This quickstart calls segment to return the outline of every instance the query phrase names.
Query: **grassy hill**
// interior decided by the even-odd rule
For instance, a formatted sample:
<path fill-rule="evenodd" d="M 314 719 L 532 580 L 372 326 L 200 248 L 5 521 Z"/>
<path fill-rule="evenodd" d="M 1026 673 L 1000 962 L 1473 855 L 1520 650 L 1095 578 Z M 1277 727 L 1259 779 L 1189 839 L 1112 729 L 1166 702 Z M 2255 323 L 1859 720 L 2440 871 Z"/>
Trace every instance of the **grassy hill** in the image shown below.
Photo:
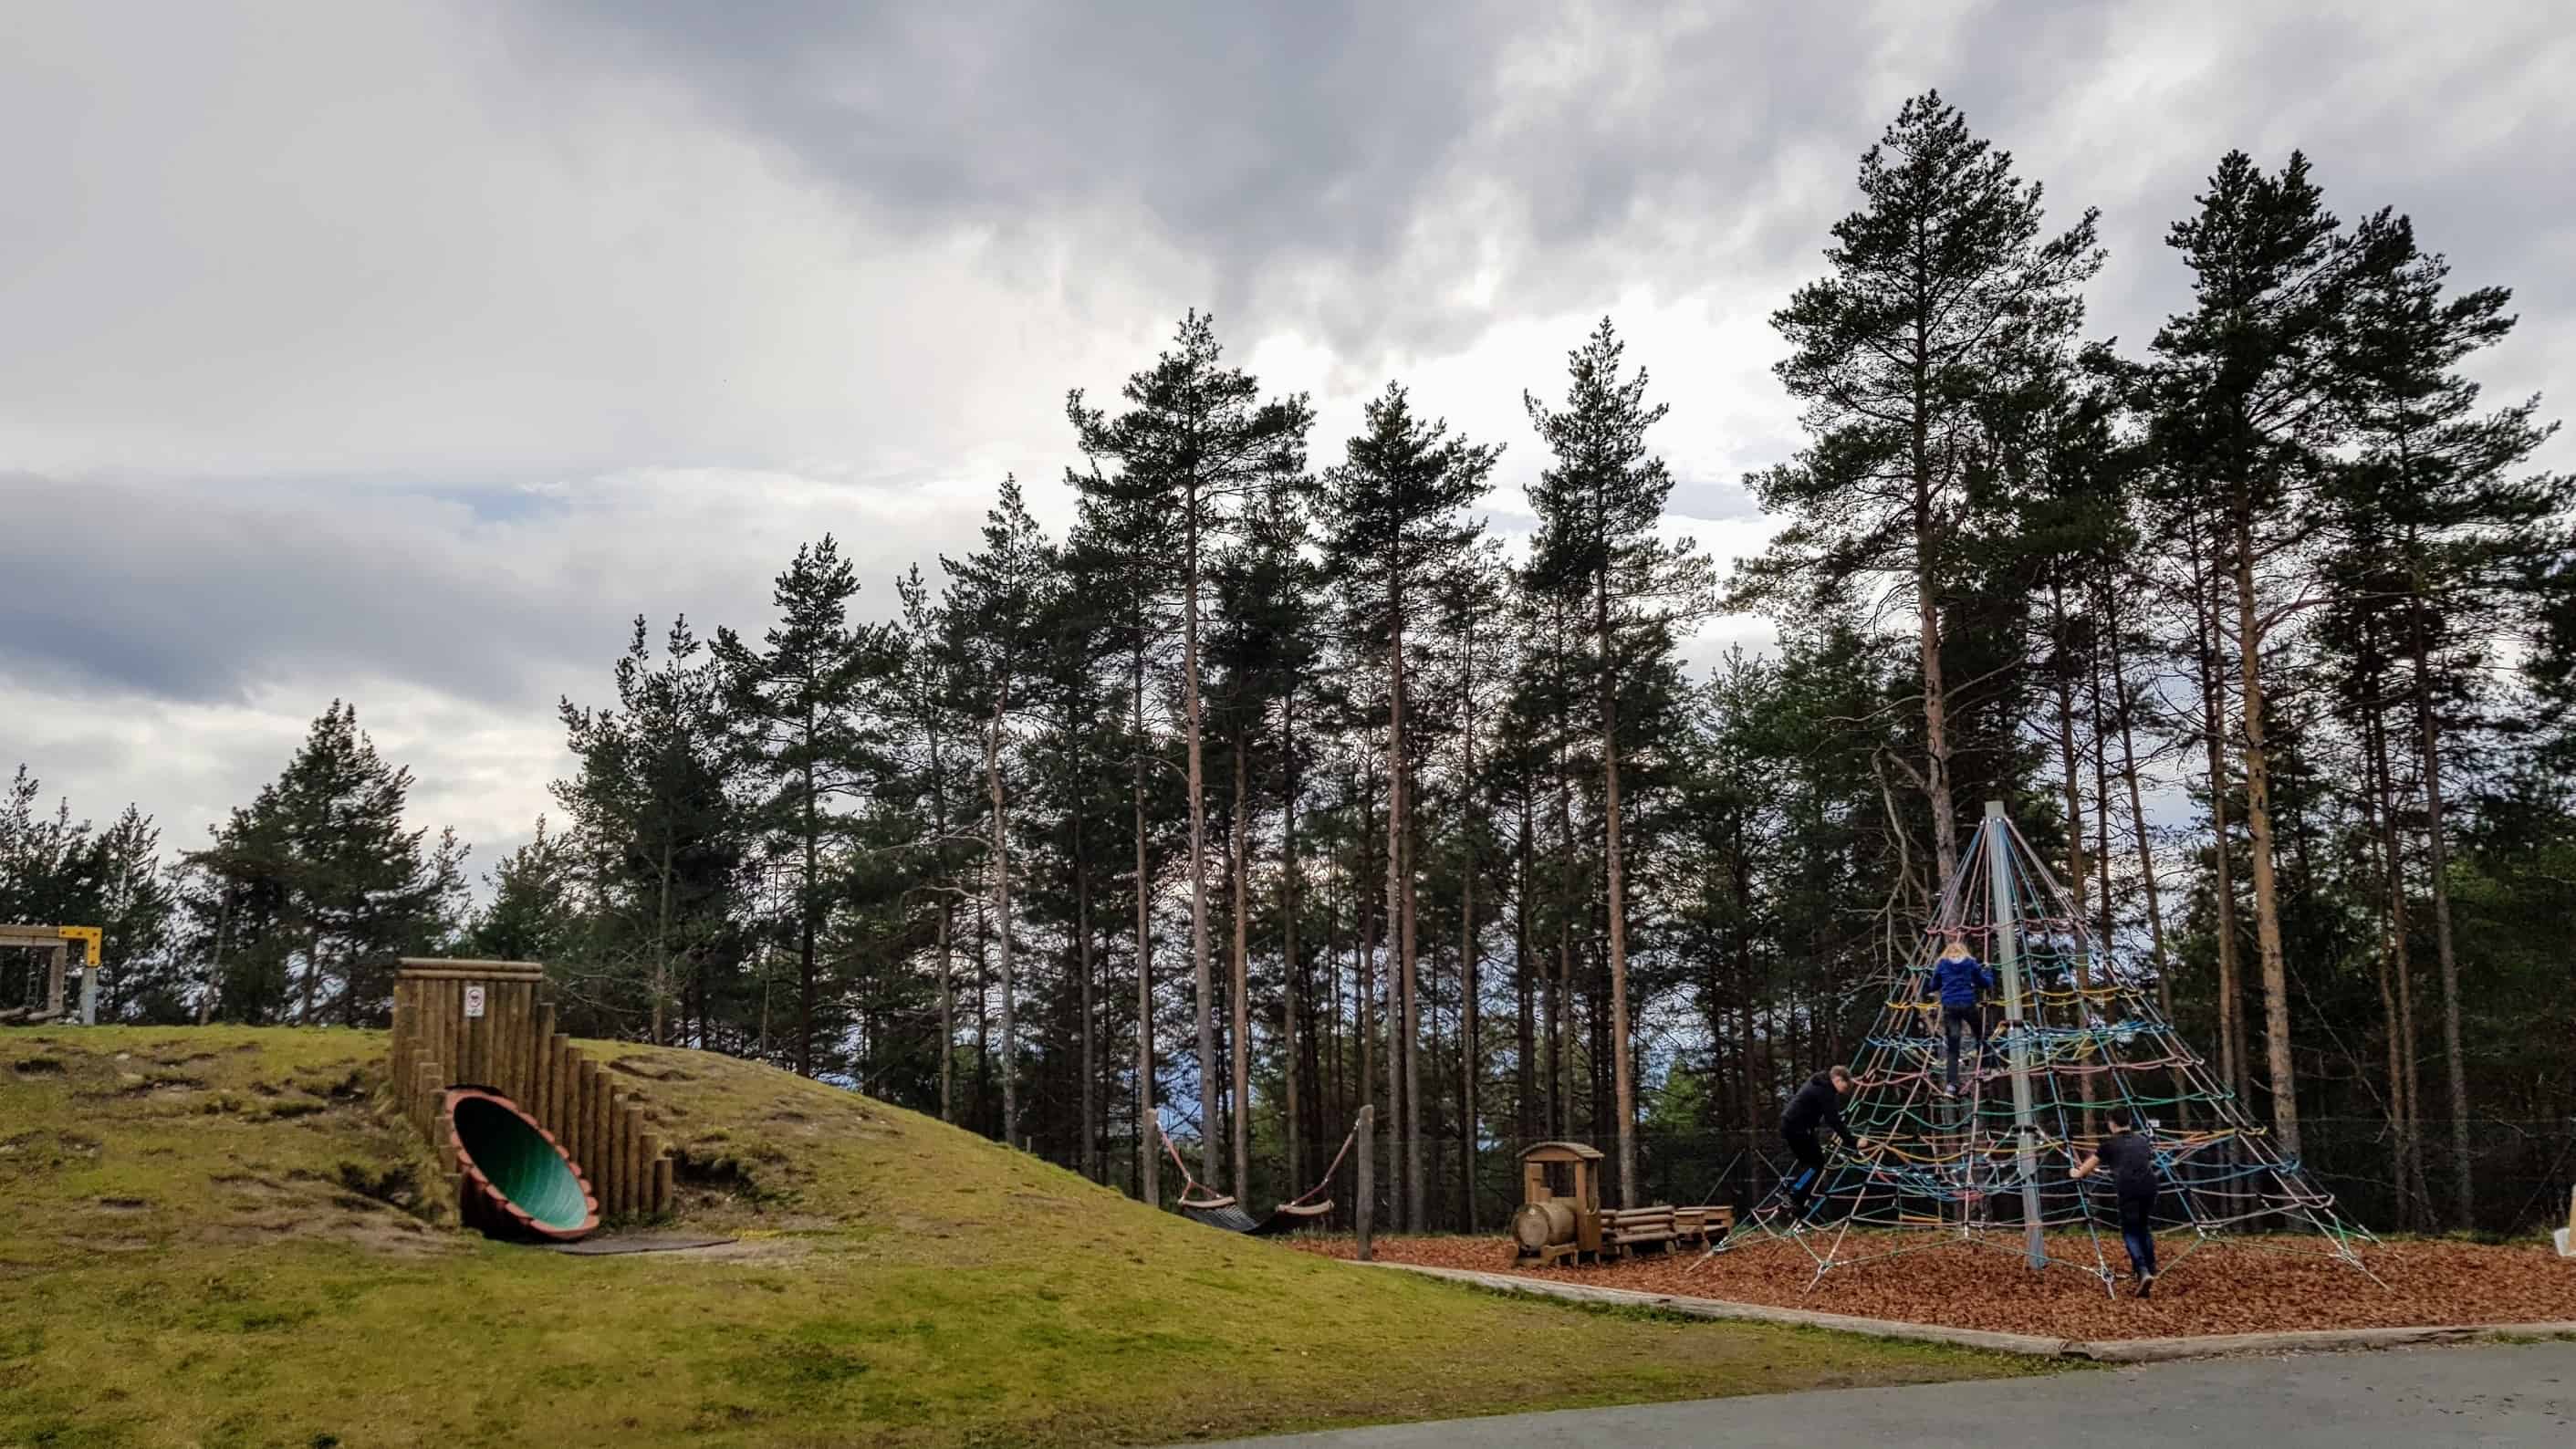
<path fill-rule="evenodd" d="M 683 1151 L 682 1210 L 668 1227 L 740 1234 L 741 1243 L 703 1253 L 584 1258 L 490 1242 L 454 1228 L 425 1148 L 378 1107 L 384 1035 L 341 1030 L 104 1028 L 0 1033 L 0 1445 L 362 1445 L 486 1443 L 931 1444 L 1153 1442 L 1355 1422 L 2022 1371 L 1981 1355 L 1816 1333 L 1601 1313 L 1487 1294 L 1213 1232 L 919 1115 L 769 1069 L 702 1053 L 589 1043 L 640 1089 L 661 1133 Z"/>

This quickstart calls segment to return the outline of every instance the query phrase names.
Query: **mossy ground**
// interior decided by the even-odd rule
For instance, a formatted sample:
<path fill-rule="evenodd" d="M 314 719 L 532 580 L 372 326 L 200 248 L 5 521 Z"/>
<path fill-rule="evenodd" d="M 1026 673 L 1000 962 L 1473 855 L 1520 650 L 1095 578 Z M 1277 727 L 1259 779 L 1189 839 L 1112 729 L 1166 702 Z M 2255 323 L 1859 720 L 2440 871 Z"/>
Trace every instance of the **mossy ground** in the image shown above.
<path fill-rule="evenodd" d="M 2031 1371 L 2023 1361 L 1810 1332 L 1583 1311 L 1338 1263 L 1198 1227 L 916 1114 L 726 1057 L 602 1044 L 686 1159 L 677 1229 L 740 1234 L 737 1248 L 703 1255 L 568 1256 L 460 1234 L 433 1191 L 435 1163 L 374 1096 L 386 1043 L 379 1033 L 211 1028 L 0 1032 L 0 1445 L 358 1445 L 664 1442 L 776 1445 L 1156 1442 L 1335 1424 Z"/>

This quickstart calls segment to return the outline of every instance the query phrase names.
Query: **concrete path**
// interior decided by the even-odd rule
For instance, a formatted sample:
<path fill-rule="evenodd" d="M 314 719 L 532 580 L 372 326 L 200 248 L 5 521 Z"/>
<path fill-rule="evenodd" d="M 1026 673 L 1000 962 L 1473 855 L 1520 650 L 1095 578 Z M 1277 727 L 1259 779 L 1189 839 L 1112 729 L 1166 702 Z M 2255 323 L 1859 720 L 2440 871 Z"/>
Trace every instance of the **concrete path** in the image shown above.
<path fill-rule="evenodd" d="M 2194 1361 L 1996 1381 L 1758 1396 L 1399 1425 L 1235 1441 L 1246 1449 L 1425 1449 L 1429 1446 L 1474 1445 L 1498 1449 L 1606 1445 L 1624 1449 L 1666 1449 L 1670 1446 L 1907 1446 L 1911 1449 L 2129 1449 L 2255 1445 L 2265 1449 L 2367 1449 L 2371 1446 L 2576 1445 L 2576 1344 L 2548 1343 L 2393 1350 L 2367 1353 Z"/>

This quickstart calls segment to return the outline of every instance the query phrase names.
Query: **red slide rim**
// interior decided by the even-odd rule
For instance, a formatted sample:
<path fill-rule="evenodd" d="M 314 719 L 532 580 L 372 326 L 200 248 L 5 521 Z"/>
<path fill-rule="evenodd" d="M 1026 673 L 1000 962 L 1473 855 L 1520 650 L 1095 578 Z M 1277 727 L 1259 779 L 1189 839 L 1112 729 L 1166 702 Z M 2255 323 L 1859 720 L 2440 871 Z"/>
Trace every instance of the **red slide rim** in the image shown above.
<path fill-rule="evenodd" d="M 523 1233 L 554 1241 L 576 1241 L 596 1231 L 600 1223 L 599 1200 L 586 1173 L 551 1132 L 507 1096 L 480 1088 L 460 1087 L 447 1091 L 442 1106 L 451 1151 L 462 1174 L 471 1182 L 477 1194 Z M 490 1102 L 510 1112 L 536 1133 L 562 1158 L 583 1193 L 586 1214 L 580 1226 L 568 1228 L 554 1227 L 535 1219 L 492 1183 L 464 1146 L 455 1124 L 456 1106 L 469 1098 Z"/>

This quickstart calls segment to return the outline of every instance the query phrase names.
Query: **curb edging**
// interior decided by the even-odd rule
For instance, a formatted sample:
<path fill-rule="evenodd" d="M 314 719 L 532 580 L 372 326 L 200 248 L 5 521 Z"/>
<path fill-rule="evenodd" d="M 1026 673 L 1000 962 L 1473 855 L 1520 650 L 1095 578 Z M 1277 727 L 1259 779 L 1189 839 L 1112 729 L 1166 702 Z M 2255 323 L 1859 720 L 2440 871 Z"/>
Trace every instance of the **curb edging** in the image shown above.
<path fill-rule="evenodd" d="M 1518 1275 L 1374 1260 L 1361 1266 L 1393 1269 L 1507 1292 L 1601 1305 L 1648 1308 L 1707 1319 L 1749 1321 L 1817 1328 L 1883 1338 L 1936 1343 L 2032 1357 L 2077 1359 L 2110 1364 L 2137 1364 L 2240 1354 L 2351 1351 L 2507 1337 L 2576 1337 L 2576 1322 L 2391 1327 L 2087 1341 L 1933 1325 L 1531 1278 Z"/>

